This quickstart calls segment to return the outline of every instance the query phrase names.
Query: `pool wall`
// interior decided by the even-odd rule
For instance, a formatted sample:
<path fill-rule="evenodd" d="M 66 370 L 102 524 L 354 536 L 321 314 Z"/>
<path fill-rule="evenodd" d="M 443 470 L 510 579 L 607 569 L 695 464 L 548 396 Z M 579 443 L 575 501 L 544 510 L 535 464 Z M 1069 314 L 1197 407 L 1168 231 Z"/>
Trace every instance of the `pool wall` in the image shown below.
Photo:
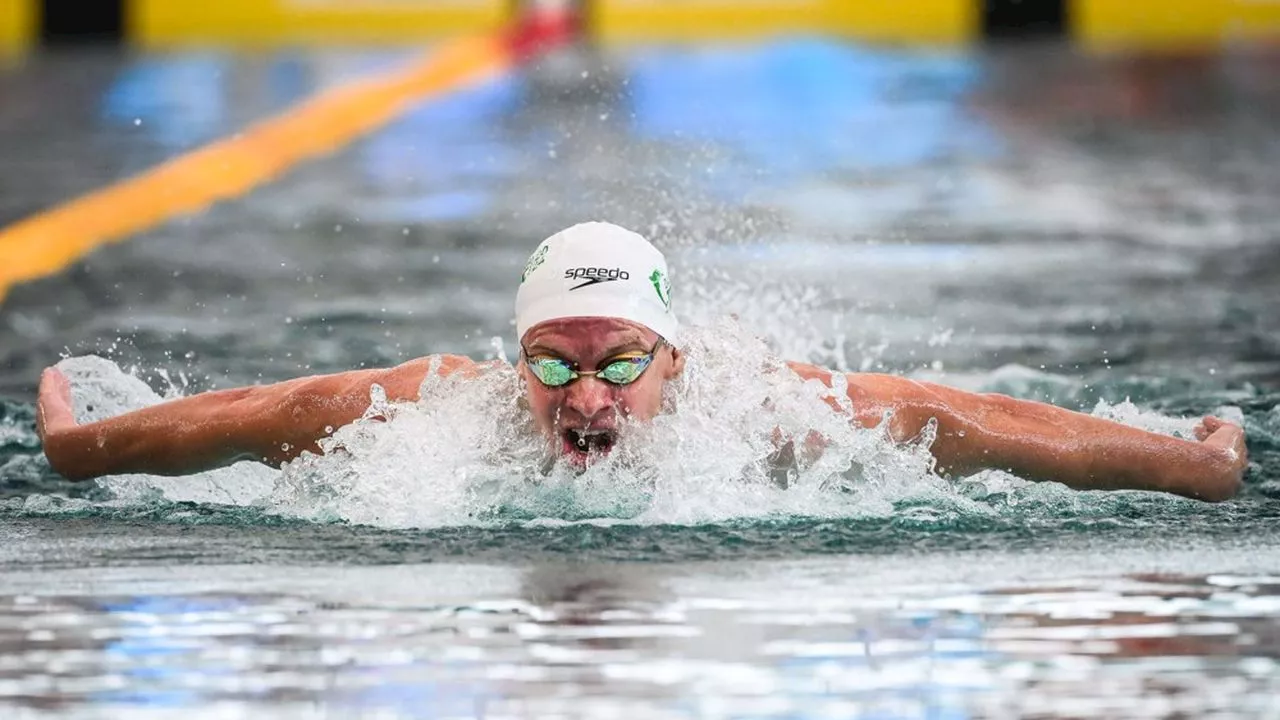
<path fill-rule="evenodd" d="M 721 0 L 596 0 L 583 3 L 590 33 L 611 42 L 744 40 L 788 34 L 816 34 L 887 43 L 963 44 L 990 38 L 1063 35 L 1092 50 L 1122 47 L 1209 47 L 1280 36 L 1280 2 L 1264 0 L 1054 0 L 1027 4 L 1010 0 L 859 0 L 752 0 L 732 3 Z M 561 7 L 571 2 L 514 2 L 510 0 L 451 0 L 445 3 L 416 0 L 226 0 L 215 3 L 195 3 L 182 0 L 101 0 L 89 14 L 74 0 L 5 0 L 0 3 L 0 56 L 46 43 L 110 39 L 146 48 L 222 45 L 252 46 L 416 43 L 434 37 L 493 29 L 522 13 L 522 6 Z"/>

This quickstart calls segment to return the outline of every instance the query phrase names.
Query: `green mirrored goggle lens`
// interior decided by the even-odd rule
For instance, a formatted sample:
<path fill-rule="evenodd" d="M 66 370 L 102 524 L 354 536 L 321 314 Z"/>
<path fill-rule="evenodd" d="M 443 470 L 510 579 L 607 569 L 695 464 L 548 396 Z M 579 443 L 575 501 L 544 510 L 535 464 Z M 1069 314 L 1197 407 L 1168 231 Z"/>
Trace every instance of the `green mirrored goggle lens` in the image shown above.
<path fill-rule="evenodd" d="M 557 387 L 567 384 L 577 377 L 577 373 L 565 361 L 552 358 L 539 358 L 530 360 L 529 365 L 538 379 L 547 386 Z"/>
<path fill-rule="evenodd" d="M 597 376 L 613 384 L 622 385 L 629 384 L 637 380 L 651 362 L 653 356 L 647 356 L 617 360 L 607 365 L 597 372 Z"/>

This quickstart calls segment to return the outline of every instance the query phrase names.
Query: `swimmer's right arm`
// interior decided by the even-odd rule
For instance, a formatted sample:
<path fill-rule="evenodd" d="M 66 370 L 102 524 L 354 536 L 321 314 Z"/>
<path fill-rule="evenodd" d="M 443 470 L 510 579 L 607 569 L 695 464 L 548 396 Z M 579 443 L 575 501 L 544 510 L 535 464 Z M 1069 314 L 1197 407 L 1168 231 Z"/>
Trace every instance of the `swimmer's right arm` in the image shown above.
<path fill-rule="evenodd" d="M 972 393 L 940 385 L 888 375 L 858 373 L 846 376 L 848 396 L 857 422 L 866 427 L 879 427 L 888 415 L 888 430 L 898 442 L 917 439 L 930 423 L 935 424 L 930 449 L 941 472 L 961 477 L 984 470 L 1003 470 L 1029 480 L 1059 482 L 1079 490 L 1147 490 L 1167 492 L 1203 500 L 1220 501 L 1233 497 L 1239 491 L 1249 458 L 1242 428 L 1217 418 L 1205 417 L 1197 428 L 1194 441 L 1151 432 L 1045 403 L 1017 399 L 997 394 Z M 816 379 L 831 388 L 833 373 L 810 365 L 793 363 L 791 367 L 802 379 Z M 827 400 L 835 410 L 844 409 L 834 398 Z"/>
<path fill-rule="evenodd" d="M 431 358 L 420 358 L 389 369 L 364 370 L 302 378 L 274 384 L 207 392 L 178 399 L 92 423 L 77 424 L 72 410 L 71 387 L 66 375 L 51 367 L 42 374 L 37 405 L 37 428 L 51 468 L 70 480 L 84 480 L 106 475 L 125 474 L 184 475 L 222 467 L 244 459 L 277 466 L 305 451 L 319 452 L 318 441 L 362 416 L 370 404 L 371 385 L 380 384 L 390 401 L 416 401 L 419 388 L 430 367 Z M 458 356 L 437 356 L 440 375 L 476 367 L 470 359 Z"/>

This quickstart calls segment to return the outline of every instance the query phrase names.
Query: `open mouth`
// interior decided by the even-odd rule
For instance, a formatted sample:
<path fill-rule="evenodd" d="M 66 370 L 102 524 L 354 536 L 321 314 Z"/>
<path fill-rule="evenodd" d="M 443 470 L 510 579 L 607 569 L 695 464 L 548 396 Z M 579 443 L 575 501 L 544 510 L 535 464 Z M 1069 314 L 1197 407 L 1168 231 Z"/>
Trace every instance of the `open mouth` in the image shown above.
<path fill-rule="evenodd" d="M 585 429 L 565 429 L 562 434 L 563 455 L 585 464 L 589 457 L 607 454 L 614 447 L 617 437 L 615 431 L 606 429 L 591 430 Z"/>

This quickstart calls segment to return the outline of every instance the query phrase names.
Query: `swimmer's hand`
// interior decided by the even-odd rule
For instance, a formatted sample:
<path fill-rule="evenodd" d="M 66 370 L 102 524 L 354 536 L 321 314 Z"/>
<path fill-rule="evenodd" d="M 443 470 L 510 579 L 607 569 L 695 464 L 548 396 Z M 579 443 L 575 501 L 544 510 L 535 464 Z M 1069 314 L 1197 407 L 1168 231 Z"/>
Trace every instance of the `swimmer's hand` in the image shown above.
<path fill-rule="evenodd" d="M 1228 487 L 1237 488 L 1241 485 L 1244 473 L 1248 466 L 1248 455 L 1244 431 L 1241 427 L 1214 416 L 1204 416 L 1194 429 L 1195 436 L 1207 450 L 1219 458 L 1219 466 L 1217 483 Z"/>
<path fill-rule="evenodd" d="M 71 478 L 74 469 L 67 466 L 66 459 L 72 454 L 67 451 L 68 445 L 76 442 L 76 431 L 78 427 L 72 408 L 71 386 L 67 377 L 58 369 L 49 367 L 42 374 L 38 394 L 36 413 L 37 432 L 51 467 L 60 474 Z"/>

